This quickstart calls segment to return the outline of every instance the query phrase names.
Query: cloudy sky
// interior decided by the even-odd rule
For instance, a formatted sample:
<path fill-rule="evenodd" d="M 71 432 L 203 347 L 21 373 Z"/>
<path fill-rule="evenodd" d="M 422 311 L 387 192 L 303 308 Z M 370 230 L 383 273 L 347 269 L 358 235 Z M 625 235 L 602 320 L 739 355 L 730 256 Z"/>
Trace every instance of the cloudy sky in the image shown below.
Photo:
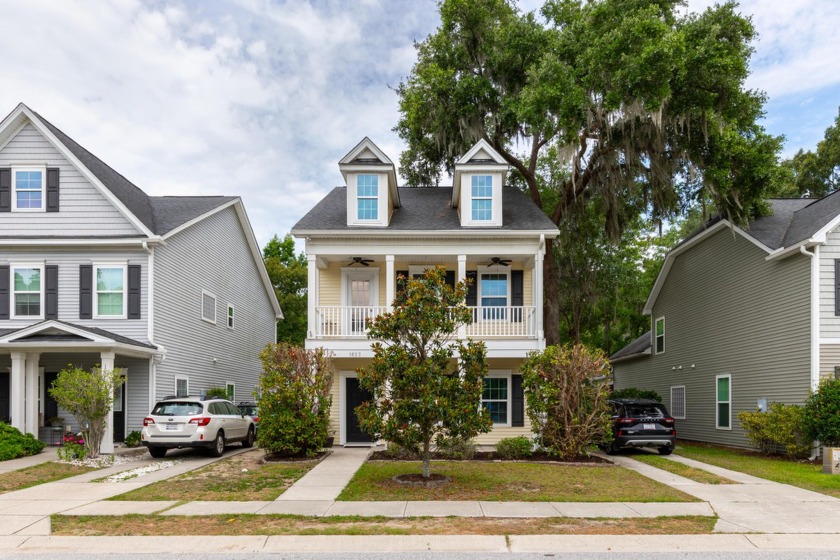
<path fill-rule="evenodd" d="M 348 0 L 344 1 L 242 0 L 204 2 L 0 0 L 0 113 L 7 114 L 22 100 L 151 195 L 237 194 L 242 196 L 261 245 L 275 233 L 283 235 L 317 200 L 342 181 L 336 162 L 365 135 L 370 136 L 395 162 L 403 146 L 391 130 L 397 119 L 397 99 L 392 89 L 409 73 L 414 59 L 413 41 L 425 38 L 438 25 L 434 0 Z M 771 133 L 786 135 L 785 155 L 814 147 L 837 114 L 840 103 L 840 3 L 835 0 L 743 0 L 740 11 L 752 14 L 759 33 L 749 86 L 766 91 L 769 97 L 765 125 Z M 519 5 L 527 11 L 539 7 L 540 0 L 523 0 Z M 690 0 L 689 8 L 699 10 L 712 3 L 706 0 Z"/>

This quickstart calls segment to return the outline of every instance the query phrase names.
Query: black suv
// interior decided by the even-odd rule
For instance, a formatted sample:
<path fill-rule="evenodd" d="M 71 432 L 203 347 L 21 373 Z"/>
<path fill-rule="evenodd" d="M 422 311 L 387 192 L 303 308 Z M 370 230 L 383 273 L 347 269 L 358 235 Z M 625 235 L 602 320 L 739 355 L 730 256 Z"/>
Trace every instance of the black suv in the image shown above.
<path fill-rule="evenodd" d="M 613 441 L 610 445 L 602 447 L 607 454 L 616 454 L 621 448 L 636 447 L 656 447 L 660 455 L 669 455 L 673 452 L 676 438 L 675 420 L 669 415 L 665 406 L 655 400 L 645 399 L 613 399 L 608 402 L 612 409 L 613 421 Z"/>

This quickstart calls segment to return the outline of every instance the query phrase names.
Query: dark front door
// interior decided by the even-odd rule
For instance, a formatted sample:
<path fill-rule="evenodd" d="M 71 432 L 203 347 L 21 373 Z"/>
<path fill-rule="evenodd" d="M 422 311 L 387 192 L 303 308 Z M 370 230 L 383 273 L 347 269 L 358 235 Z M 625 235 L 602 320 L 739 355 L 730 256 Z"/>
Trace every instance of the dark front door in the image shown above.
<path fill-rule="evenodd" d="M 0 372 L 0 421 L 10 423 L 10 376 L 9 372 Z"/>
<path fill-rule="evenodd" d="M 45 372 L 45 393 L 44 414 L 45 424 L 52 418 L 58 416 L 58 406 L 56 401 L 51 395 L 49 391 L 57 377 L 57 373 L 53 372 Z M 70 418 L 65 418 L 65 424 L 69 424 Z"/>
<path fill-rule="evenodd" d="M 114 442 L 123 442 L 125 438 L 125 384 L 115 389 L 113 409 L 114 408 L 113 416 L 114 432 Z"/>
<path fill-rule="evenodd" d="M 355 408 L 372 398 L 372 395 L 361 387 L 357 378 L 348 378 L 346 380 L 346 439 L 347 443 L 358 443 L 373 442 L 372 438 L 361 430 Z"/>

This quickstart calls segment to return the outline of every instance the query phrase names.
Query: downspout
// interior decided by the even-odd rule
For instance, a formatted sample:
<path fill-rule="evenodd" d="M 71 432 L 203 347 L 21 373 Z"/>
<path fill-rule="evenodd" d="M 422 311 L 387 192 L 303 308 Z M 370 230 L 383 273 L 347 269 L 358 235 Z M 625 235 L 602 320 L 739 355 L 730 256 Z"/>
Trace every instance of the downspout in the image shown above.
<path fill-rule="evenodd" d="M 810 334 L 811 344 L 810 353 L 811 357 L 810 380 L 810 385 L 812 392 L 817 389 L 819 381 L 819 266 L 819 247 L 815 245 L 813 253 L 806 250 L 803 244 L 798 247 L 800 253 L 810 258 L 811 266 L 811 284 L 810 288 L 811 298 L 811 327 Z M 813 461 L 819 456 L 820 443 L 816 440 L 813 444 L 812 450 L 809 460 Z"/>
<path fill-rule="evenodd" d="M 142 246 L 148 255 L 147 278 L 148 276 L 147 313 L 147 338 L 150 343 L 158 349 L 159 353 L 150 360 L 149 381 L 149 405 L 150 407 L 156 402 L 156 379 L 157 375 L 156 370 L 158 364 L 162 362 L 165 358 L 166 351 L 164 347 L 154 342 L 154 248 L 148 246 L 147 241 L 143 241 Z"/>

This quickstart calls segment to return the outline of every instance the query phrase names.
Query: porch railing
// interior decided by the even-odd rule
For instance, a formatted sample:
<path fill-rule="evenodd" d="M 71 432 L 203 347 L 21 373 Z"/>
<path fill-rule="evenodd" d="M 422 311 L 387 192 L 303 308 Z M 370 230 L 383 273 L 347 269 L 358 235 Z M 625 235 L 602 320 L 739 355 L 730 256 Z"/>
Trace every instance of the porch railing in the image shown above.
<path fill-rule="evenodd" d="M 536 308 L 532 306 L 506 306 L 502 307 L 486 306 L 470 306 L 474 322 L 464 327 L 466 337 L 475 338 L 534 338 L 536 334 Z M 382 306 L 363 307 L 339 306 L 316 306 L 315 338 L 341 338 L 366 337 L 368 328 L 373 318 L 387 311 L 387 308 Z"/>

